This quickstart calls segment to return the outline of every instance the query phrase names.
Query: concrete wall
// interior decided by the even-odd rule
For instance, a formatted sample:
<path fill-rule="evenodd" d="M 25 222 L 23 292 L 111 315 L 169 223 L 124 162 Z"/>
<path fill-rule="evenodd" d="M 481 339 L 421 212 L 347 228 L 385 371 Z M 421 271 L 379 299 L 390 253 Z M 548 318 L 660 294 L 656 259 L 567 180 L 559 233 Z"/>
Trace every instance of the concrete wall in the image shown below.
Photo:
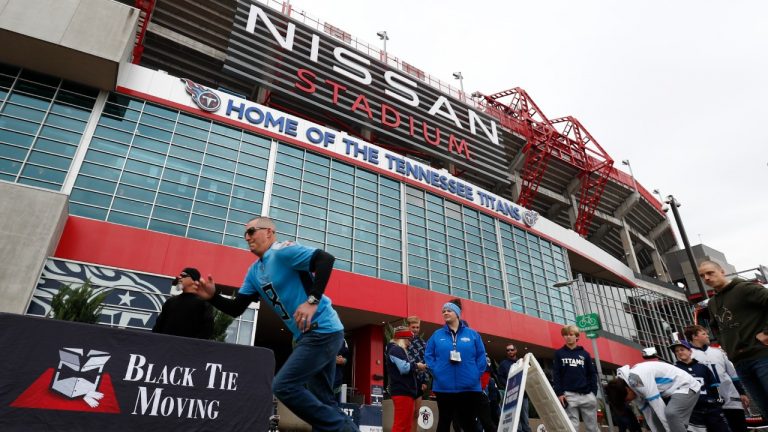
<path fill-rule="evenodd" d="M 128 60 L 134 45 L 139 14 L 138 9 L 110 0 L 0 0 L 0 38 L 3 42 L 0 51 L 0 61 L 35 70 L 106 90 L 113 90 L 117 81 L 117 74 L 120 63 Z"/>
<path fill-rule="evenodd" d="M 68 198 L 65 194 L 8 183 L 0 182 L 0 312 L 21 313 L 25 312 L 47 257 L 53 254 L 65 225 L 68 214 L 67 208 Z"/>

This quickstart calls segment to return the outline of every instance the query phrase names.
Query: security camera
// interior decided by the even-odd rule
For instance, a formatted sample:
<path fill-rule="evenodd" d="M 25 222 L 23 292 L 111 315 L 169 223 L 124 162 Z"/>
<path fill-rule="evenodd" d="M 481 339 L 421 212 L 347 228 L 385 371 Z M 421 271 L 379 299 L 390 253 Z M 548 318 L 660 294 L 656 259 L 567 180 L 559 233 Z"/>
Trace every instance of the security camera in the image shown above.
<path fill-rule="evenodd" d="M 387 40 L 389 39 L 386 31 L 380 31 L 376 33 L 378 37 L 382 40 Z"/>

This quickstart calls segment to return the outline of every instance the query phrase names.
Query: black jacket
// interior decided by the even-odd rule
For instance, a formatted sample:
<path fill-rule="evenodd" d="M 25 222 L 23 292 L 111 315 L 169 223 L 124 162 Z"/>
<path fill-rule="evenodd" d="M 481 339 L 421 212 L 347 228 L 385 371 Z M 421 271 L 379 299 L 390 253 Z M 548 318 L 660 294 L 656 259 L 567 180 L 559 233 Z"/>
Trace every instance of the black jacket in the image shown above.
<path fill-rule="evenodd" d="M 191 293 L 182 293 L 166 300 L 152 330 L 152 332 L 201 339 L 210 339 L 213 334 L 213 310 L 210 304 Z"/>

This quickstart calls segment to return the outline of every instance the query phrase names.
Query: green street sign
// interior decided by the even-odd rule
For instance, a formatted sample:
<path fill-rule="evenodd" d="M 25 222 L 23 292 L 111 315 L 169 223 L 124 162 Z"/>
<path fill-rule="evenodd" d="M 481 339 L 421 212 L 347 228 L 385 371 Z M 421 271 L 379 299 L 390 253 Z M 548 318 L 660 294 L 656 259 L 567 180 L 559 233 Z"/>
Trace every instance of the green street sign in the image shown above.
<path fill-rule="evenodd" d="M 591 339 L 595 339 L 599 337 L 598 333 L 596 332 L 587 332 L 586 334 L 587 338 Z"/>
<path fill-rule="evenodd" d="M 588 313 L 590 314 L 580 315 L 576 317 L 576 323 L 581 332 L 594 333 L 602 329 L 600 319 L 598 313 Z"/>

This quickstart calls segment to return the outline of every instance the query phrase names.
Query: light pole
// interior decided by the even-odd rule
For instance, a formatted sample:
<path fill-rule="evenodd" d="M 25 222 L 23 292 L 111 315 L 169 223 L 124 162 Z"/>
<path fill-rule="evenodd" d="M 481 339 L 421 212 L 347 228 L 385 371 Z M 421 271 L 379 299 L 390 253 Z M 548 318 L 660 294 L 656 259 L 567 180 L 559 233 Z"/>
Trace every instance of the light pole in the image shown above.
<path fill-rule="evenodd" d="M 632 180 L 635 191 L 639 191 L 638 190 L 637 184 L 635 179 L 630 161 L 627 159 L 623 160 L 622 159 L 622 164 L 628 166 Z"/>
<path fill-rule="evenodd" d="M 695 259 L 684 227 L 677 208 L 680 207 L 680 203 L 672 195 L 668 195 L 665 202 L 669 205 L 676 220 L 677 226 L 683 242 L 690 265 L 694 274 L 693 275 L 699 289 L 706 299 L 710 299 L 707 291 L 704 287 L 698 273 Z M 688 288 L 688 295 L 691 296 L 690 288 Z"/>
<path fill-rule="evenodd" d="M 614 428 L 610 407 L 604 395 L 602 381 L 603 383 L 603 374 L 597 345 L 596 338 L 590 338 L 591 340 L 597 369 L 599 385 L 598 386 L 598 395 L 604 402 L 606 412 L 605 413 L 608 421 L 609 431 L 613 432 Z M 583 314 L 587 313 L 586 307 L 584 306 L 590 304 L 586 299 L 587 289 L 581 273 L 578 273 L 576 279 L 558 282 L 553 285 L 553 287 L 560 287 L 569 286 L 575 284 L 579 294 Z"/>
<path fill-rule="evenodd" d="M 658 196 L 661 203 L 664 204 L 666 200 L 663 197 L 660 191 L 660 189 L 655 189 L 654 188 L 653 193 Z M 665 213 L 667 212 L 668 208 L 667 206 L 663 206 L 662 209 Z"/>
<path fill-rule="evenodd" d="M 387 42 L 389 39 L 387 32 L 388 31 L 380 31 L 376 33 L 380 40 L 383 40 L 383 51 L 385 56 L 386 56 L 387 50 Z"/>
<path fill-rule="evenodd" d="M 452 74 L 455 79 L 459 80 L 461 93 L 464 94 L 463 79 L 464 78 L 462 74 L 462 72 L 458 71 L 460 72 L 455 72 Z"/>

